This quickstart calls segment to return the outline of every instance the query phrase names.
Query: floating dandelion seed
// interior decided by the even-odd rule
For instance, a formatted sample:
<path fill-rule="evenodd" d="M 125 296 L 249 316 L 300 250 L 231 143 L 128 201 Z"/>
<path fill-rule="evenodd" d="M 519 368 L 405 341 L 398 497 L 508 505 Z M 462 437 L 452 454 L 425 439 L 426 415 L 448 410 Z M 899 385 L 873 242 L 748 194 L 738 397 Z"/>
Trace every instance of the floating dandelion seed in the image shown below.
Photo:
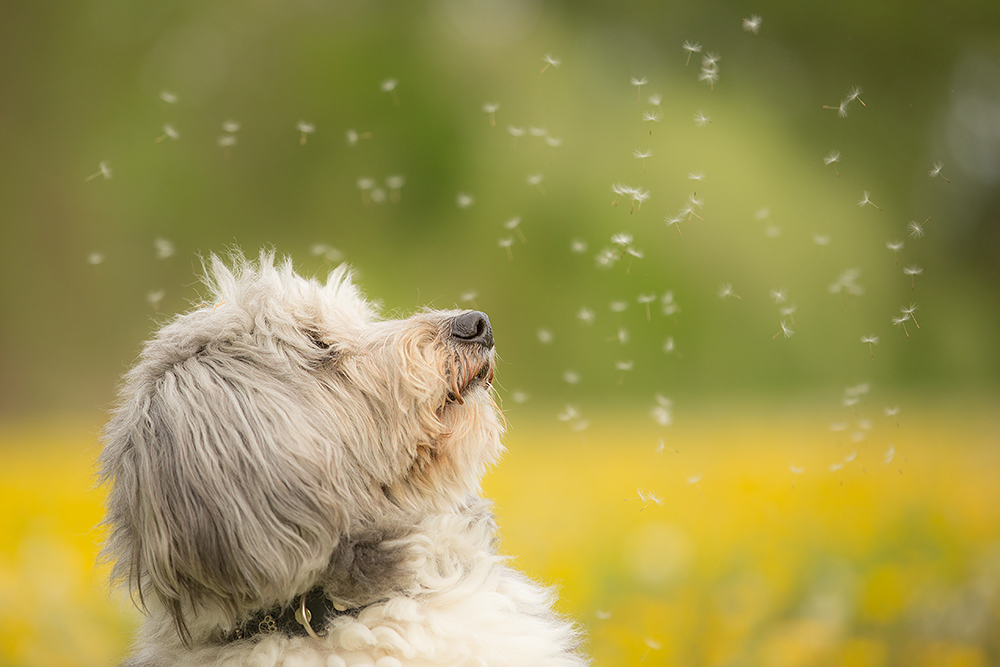
<path fill-rule="evenodd" d="M 630 498 L 626 500 L 633 500 L 637 499 L 642 502 L 647 503 L 639 509 L 641 511 L 654 504 L 659 505 L 663 505 L 663 499 L 657 496 L 653 492 L 648 492 L 640 488 L 637 491 L 637 498 Z"/>
<path fill-rule="evenodd" d="M 790 472 L 797 475 L 804 473 L 805 469 L 804 467 L 800 467 L 790 463 L 789 468 Z"/>
<path fill-rule="evenodd" d="M 162 290 L 148 292 L 146 295 L 146 301 L 153 307 L 154 311 L 159 311 L 160 305 L 165 295 L 165 291 Z"/>
<path fill-rule="evenodd" d="M 923 238 L 925 234 L 924 226 L 929 218 L 922 222 L 910 221 L 907 226 L 909 236 L 916 239 Z"/>
<path fill-rule="evenodd" d="M 909 338 L 908 332 L 905 326 L 905 321 L 910 319 L 908 315 L 904 315 L 901 317 L 892 317 L 891 320 L 893 326 L 901 326 L 907 338 Z"/>
<path fill-rule="evenodd" d="M 354 129 L 348 129 L 345 133 L 346 144 L 352 147 L 358 144 L 361 139 L 369 139 L 373 136 L 371 132 L 366 132 L 360 133 Z"/>
<path fill-rule="evenodd" d="M 656 424 L 663 427 L 671 426 L 673 423 L 673 401 L 664 396 L 657 394 L 655 397 L 656 404 L 651 411 L 650 415 Z"/>
<path fill-rule="evenodd" d="M 825 247 L 829 245 L 831 240 L 829 236 L 817 234 L 813 236 L 813 242 L 817 245 L 821 247 Z"/>
<path fill-rule="evenodd" d="M 667 226 L 675 226 L 680 237 L 682 237 L 682 233 L 680 228 L 680 224 L 685 221 L 685 217 L 682 214 L 677 216 L 667 216 L 663 219 Z"/>
<path fill-rule="evenodd" d="M 572 405 L 566 405 L 564 409 L 557 417 L 560 421 L 570 421 L 574 419 L 578 418 L 580 413 L 576 407 Z"/>
<path fill-rule="evenodd" d="M 545 128 L 540 128 L 531 126 L 527 129 L 529 134 L 534 137 L 543 137 L 547 136 L 548 132 Z"/>
<path fill-rule="evenodd" d="M 559 147 L 562 143 L 562 139 L 549 136 L 544 137 L 544 142 L 549 146 L 555 148 Z"/>
<path fill-rule="evenodd" d="M 682 46 L 682 49 L 687 53 L 685 66 L 689 64 L 692 54 L 701 52 L 702 46 L 698 43 L 693 43 L 689 41 L 685 41 Z"/>
<path fill-rule="evenodd" d="M 664 116 L 660 112 L 653 110 L 655 111 L 643 112 L 643 122 L 660 122 Z M 652 133 L 652 126 L 649 131 L 650 136 Z"/>
<path fill-rule="evenodd" d="M 634 361 L 620 361 L 615 363 L 616 370 L 620 371 L 627 372 L 632 370 L 634 366 Z"/>
<path fill-rule="evenodd" d="M 558 69 L 561 64 L 561 60 L 554 58 L 551 54 L 547 54 L 542 58 L 545 64 L 539 73 L 544 73 L 550 66 L 554 69 Z"/>
<path fill-rule="evenodd" d="M 511 396 L 514 402 L 520 404 L 526 403 L 530 399 L 530 395 L 523 391 L 515 390 L 517 391 L 512 392 Z"/>
<path fill-rule="evenodd" d="M 907 307 L 901 307 L 901 312 L 912 320 L 915 326 L 919 329 L 920 327 L 917 321 L 916 321 L 914 313 L 918 308 L 916 304 L 911 302 L 911 304 Z"/>
<path fill-rule="evenodd" d="M 868 344 L 870 351 L 871 359 L 875 359 L 874 358 L 873 346 L 878 345 L 879 341 L 879 337 L 874 335 L 869 336 L 863 335 L 860 339 L 863 344 Z"/>
<path fill-rule="evenodd" d="M 861 86 L 855 86 L 850 89 L 844 102 L 849 103 L 856 99 L 864 106 L 866 107 L 866 105 L 860 97 L 862 90 Z"/>
<path fill-rule="evenodd" d="M 796 305 L 791 305 L 779 309 L 779 314 L 783 317 L 788 317 L 792 325 L 795 326 L 794 314 L 797 309 Z"/>
<path fill-rule="evenodd" d="M 888 449 L 885 453 L 883 459 L 883 463 L 887 465 L 887 464 L 891 463 L 895 455 L 895 449 L 893 445 L 890 445 Z"/>
<path fill-rule="evenodd" d="M 553 343 L 554 337 L 551 331 L 544 328 L 540 328 L 537 332 L 538 341 L 544 344 L 548 344 Z"/>
<path fill-rule="evenodd" d="M 543 173 L 538 173 L 527 176 L 526 183 L 530 186 L 537 187 L 541 194 L 546 195 L 545 187 L 541 184 L 545 177 Z"/>
<path fill-rule="evenodd" d="M 295 125 L 300 133 L 300 145 L 305 145 L 307 141 L 307 137 L 315 132 L 315 125 L 301 120 Z"/>
<path fill-rule="evenodd" d="M 169 91 L 164 90 L 160 92 L 159 97 L 161 100 L 169 104 L 176 104 L 178 100 L 177 95 Z"/>
<path fill-rule="evenodd" d="M 746 32 L 750 32 L 757 36 L 763 19 L 758 15 L 752 15 L 748 18 L 744 18 L 742 21 L 742 29 Z"/>
<path fill-rule="evenodd" d="M 520 229 L 521 217 L 518 215 L 504 223 L 504 226 L 507 230 L 514 231 L 522 243 L 526 243 L 526 239 Z"/>
<path fill-rule="evenodd" d="M 580 239 L 573 239 L 570 244 L 570 251 L 576 254 L 581 254 L 586 252 L 588 246 L 586 242 Z"/>
<path fill-rule="evenodd" d="M 628 308 L 628 304 L 624 301 L 612 301 L 609 305 L 610 310 L 615 313 L 619 313 L 623 312 Z"/>
<path fill-rule="evenodd" d="M 160 143 L 168 139 L 176 141 L 179 137 L 179 134 L 173 126 L 169 124 L 165 124 L 163 127 L 163 134 L 157 137 L 154 141 L 156 143 Z"/>
<path fill-rule="evenodd" d="M 645 309 L 647 318 L 647 322 L 651 320 L 651 309 L 650 304 L 656 301 L 658 297 L 656 294 L 651 294 L 647 295 L 639 295 L 637 298 L 637 303 L 645 305 Z"/>
<path fill-rule="evenodd" d="M 514 237 L 506 237 L 498 240 L 498 246 L 506 250 L 509 262 L 513 260 L 511 247 L 513 246 Z"/>
<path fill-rule="evenodd" d="M 495 116 L 495 112 L 499 109 L 500 105 L 496 103 L 491 103 L 490 102 L 482 104 L 482 111 L 488 114 L 489 122 L 491 127 L 496 127 Z"/>
<path fill-rule="evenodd" d="M 525 132 L 524 128 L 521 128 L 513 126 L 508 126 L 507 130 L 510 135 L 515 138 L 519 137 L 524 136 Z"/>
<path fill-rule="evenodd" d="M 701 128 L 711 123 L 711 118 L 707 116 L 702 112 L 697 112 L 693 118 L 695 123 L 697 127 Z"/>
<path fill-rule="evenodd" d="M 688 477 L 686 481 L 688 485 L 693 485 L 699 483 L 702 479 L 702 474 L 695 474 L 697 475 L 692 475 Z"/>
<path fill-rule="evenodd" d="M 647 100 L 649 104 L 658 107 L 662 104 L 662 99 L 661 95 L 657 94 L 653 94 L 648 97 Z"/>
<path fill-rule="evenodd" d="M 381 91 L 389 94 L 395 106 L 399 106 L 399 100 L 395 91 L 398 86 L 398 80 L 394 78 L 390 78 L 381 82 L 380 87 Z"/>
<path fill-rule="evenodd" d="M 858 206 L 863 207 L 866 205 L 870 205 L 876 208 L 877 210 L 882 211 L 883 209 L 870 200 L 870 191 L 864 191 L 862 199 L 858 201 Z"/>
<path fill-rule="evenodd" d="M 627 328 L 623 327 L 619 327 L 615 338 L 611 340 L 617 340 L 620 344 L 624 345 L 628 343 L 630 339 L 629 333 Z"/>
<path fill-rule="evenodd" d="M 787 301 L 787 290 L 783 289 L 774 289 L 770 290 L 770 296 L 777 306 Z"/>
<path fill-rule="evenodd" d="M 675 339 L 671 336 L 664 341 L 663 348 L 664 353 L 671 354 L 676 351 Z"/>
<path fill-rule="evenodd" d="M 580 373 L 570 370 L 563 373 L 563 380 L 569 384 L 574 385 L 579 383 L 581 378 L 579 374 Z"/>
<path fill-rule="evenodd" d="M 331 262 L 341 262 L 344 258 L 344 254 L 334 247 L 326 244 L 314 244 L 311 249 L 313 255 L 322 257 Z"/>
<path fill-rule="evenodd" d="M 613 206 L 617 206 L 618 199 L 623 196 L 630 196 L 636 190 L 630 186 L 620 183 L 616 183 L 611 186 L 612 191 L 616 195 L 611 204 Z"/>
<path fill-rule="evenodd" d="M 88 255 L 87 260 L 88 263 L 95 266 L 101 264 L 105 261 L 105 256 L 101 253 L 97 252 L 93 252 Z"/>
<path fill-rule="evenodd" d="M 218 146 L 222 148 L 227 149 L 231 148 L 232 146 L 236 145 L 238 140 L 237 135 L 233 134 L 227 134 L 219 137 L 217 141 Z M 228 149 L 225 153 L 228 155 Z"/>
<path fill-rule="evenodd" d="M 175 253 L 175 246 L 171 241 L 161 238 L 154 239 L 155 254 L 158 259 L 166 259 L 172 257 Z"/>
<path fill-rule="evenodd" d="M 792 326 L 788 324 L 786 320 L 782 319 L 780 323 L 780 330 L 772 337 L 772 341 L 779 336 L 777 335 L 782 335 L 786 338 L 791 338 L 794 334 L 794 330 Z"/>
<path fill-rule="evenodd" d="M 695 172 L 689 172 L 687 176 L 688 180 L 700 181 L 704 180 L 706 176 L 704 172 L 699 171 Z"/>
<path fill-rule="evenodd" d="M 886 241 L 886 246 L 894 255 L 894 265 L 898 265 L 898 252 L 904 248 L 904 242 L 896 240 Z"/>
<path fill-rule="evenodd" d="M 936 177 L 940 175 L 946 182 L 950 183 L 950 180 L 941 173 L 942 168 L 944 166 L 942 162 L 935 162 L 932 169 L 930 170 L 929 175 L 932 178 Z"/>
<path fill-rule="evenodd" d="M 99 176 L 103 176 L 104 180 L 109 180 L 112 176 L 112 170 L 105 160 L 104 161 L 99 162 L 99 170 L 85 179 L 85 183 L 91 181 Z"/>
<path fill-rule="evenodd" d="M 474 196 L 464 193 L 458 193 L 456 197 L 456 204 L 458 208 L 463 209 L 467 209 L 473 205 L 475 201 Z"/>
<path fill-rule="evenodd" d="M 633 150 L 633 157 L 642 160 L 643 168 L 645 174 L 646 170 L 645 159 L 646 159 L 652 156 L 652 150 L 648 149 L 644 151 L 637 149 Z"/>
<path fill-rule="evenodd" d="M 241 128 L 241 123 L 237 121 L 233 120 L 227 120 L 222 123 L 222 128 L 225 132 L 230 133 L 234 133 L 238 132 Z"/>
<path fill-rule="evenodd" d="M 667 291 L 661 299 L 662 311 L 663 315 L 668 316 L 674 315 L 680 311 L 679 305 L 674 301 L 674 295 L 672 291 Z"/>
<path fill-rule="evenodd" d="M 464 303 L 474 303 L 478 295 L 477 291 L 469 291 L 463 293 L 459 295 L 459 300 Z"/>
<path fill-rule="evenodd" d="M 577 314 L 578 319 L 580 319 L 584 324 L 591 325 L 595 320 L 595 312 L 585 307 L 581 307 Z"/>
<path fill-rule="evenodd" d="M 633 210 L 641 210 L 642 203 L 650 198 L 649 192 L 640 188 L 636 188 L 631 192 L 632 208 L 630 211 L 631 214 Z"/>
<path fill-rule="evenodd" d="M 641 86 L 647 85 L 648 81 L 645 77 L 639 78 L 632 77 L 630 80 L 631 85 L 637 87 L 637 101 L 641 101 Z"/>
<path fill-rule="evenodd" d="M 923 270 L 921 267 L 915 264 L 913 264 L 903 268 L 904 275 L 909 275 L 911 278 L 911 291 L 915 290 L 915 276 L 922 274 Z"/>
<path fill-rule="evenodd" d="M 839 151 L 835 150 L 831 150 L 823 159 L 824 164 L 828 166 L 833 165 L 835 170 L 835 174 L 839 177 L 839 172 L 837 169 L 836 164 L 840 162 L 841 157 Z"/>
<path fill-rule="evenodd" d="M 398 175 L 394 175 L 386 178 L 386 185 L 389 190 L 390 201 L 395 203 L 399 202 L 401 189 L 405 183 L 405 177 Z"/>
<path fill-rule="evenodd" d="M 719 298 L 724 299 L 730 297 L 735 298 L 741 300 L 741 297 L 733 292 L 733 285 L 730 283 L 723 283 L 718 290 L 718 294 Z"/>

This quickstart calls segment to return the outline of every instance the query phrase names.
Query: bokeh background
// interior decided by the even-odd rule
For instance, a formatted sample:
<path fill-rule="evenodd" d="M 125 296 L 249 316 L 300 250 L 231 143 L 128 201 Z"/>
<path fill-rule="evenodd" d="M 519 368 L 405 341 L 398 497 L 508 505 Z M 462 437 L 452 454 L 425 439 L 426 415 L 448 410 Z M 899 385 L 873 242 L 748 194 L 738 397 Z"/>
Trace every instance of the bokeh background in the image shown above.
<path fill-rule="evenodd" d="M 0 665 L 105 665 L 124 655 L 139 615 L 104 583 L 107 568 L 96 563 L 103 492 L 93 487 L 93 463 L 116 383 L 154 328 L 203 301 L 198 281 L 202 258 L 239 247 L 253 256 L 263 247 L 291 256 L 302 274 L 321 276 L 345 260 L 390 317 L 425 307 L 476 307 L 490 314 L 501 355 L 497 386 L 509 424 L 507 459 L 485 482 L 497 503 L 505 547 L 532 576 L 561 587 L 561 610 L 581 620 L 598 665 L 996 665 L 1000 658 L 1000 9 L 995 2 L 560 2 L 512 0 L 230 2 L 91 0 L 71 3 L 7 3 L 0 7 L 0 365 Z"/>

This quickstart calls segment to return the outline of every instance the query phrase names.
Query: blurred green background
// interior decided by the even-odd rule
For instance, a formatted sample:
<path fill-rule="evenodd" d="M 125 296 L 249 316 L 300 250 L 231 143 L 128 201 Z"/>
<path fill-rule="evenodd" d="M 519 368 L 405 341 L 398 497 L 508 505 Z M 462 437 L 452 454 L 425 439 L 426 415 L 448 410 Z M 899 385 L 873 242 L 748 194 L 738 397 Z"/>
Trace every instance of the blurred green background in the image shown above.
<path fill-rule="evenodd" d="M 806 460 L 829 477 L 893 461 L 886 448 L 926 448 L 912 463 L 934 471 L 941 451 L 971 446 L 952 477 L 911 476 L 908 487 L 879 487 L 891 538 L 872 538 L 869 555 L 945 543 L 955 548 L 926 579 L 952 592 L 977 578 L 1000 533 L 997 513 L 977 513 L 997 464 L 1000 364 L 1000 8 L 996 2 L 551 2 L 520 0 L 397 2 L 91 0 L 72 3 L 7 3 L 0 7 L 0 445 L 9 483 L 0 565 L 0 617 L 45 578 L 24 563 L 58 563 L 45 543 L 87 571 L 97 536 L 59 543 L 59 531 L 89 530 L 101 510 L 86 476 L 116 384 L 154 328 L 200 301 L 200 259 L 238 247 L 253 256 L 264 246 L 290 256 L 303 274 L 321 276 L 344 260 L 390 317 L 424 307 L 484 309 L 492 319 L 499 349 L 498 389 L 511 425 L 509 473 L 562 479 L 555 450 L 573 455 L 577 494 L 613 477 L 616 508 L 656 447 L 717 452 L 675 474 L 680 499 L 705 475 L 764 457 L 774 486 L 784 489 Z M 686 580 L 691 599 L 658 589 L 642 603 L 598 545 L 578 542 L 580 562 L 559 565 L 531 528 L 538 507 L 553 506 L 552 543 L 574 510 L 543 494 L 532 508 L 505 517 L 528 571 L 566 581 L 569 611 L 590 614 L 617 589 L 636 636 L 596 631 L 594 653 L 619 663 L 656 658 L 669 664 L 764 664 L 696 650 L 665 653 L 648 645 L 691 633 L 664 618 L 701 618 L 733 572 L 723 567 Z M 1000 658 L 998 643 L 967 637 L 936 654 L 889 641 L 922 633 L 890 614 L 883 649 L 839 643 L 844 652 L 785 659 L 764 651 L 768 664 L 872 664 L 987 664 Z M 76 610 L 112 635 L 86 656 L 116 655 L 133 621 L 87 598 Z M 31 632 L 10 624 L 0 664 L 75 664 L 13 646 Z M 836 488 L 816 490 L 793 532 L 839 512 Z M 822 569 L 828 543 L 805 550 L 771 536 L 801 557 L 802 572 Z M 945 506 L 960 527 L 942 538 L 922 499 Z M 501 509 L 525 492 L 500 477 L 494 482 Z M 640 207 L 612 192 L 616 183 L 648 192 Z M 746 499 L 732 490 L 707 517 L 723 516 Z M 748 523 L 766 536 L 783 501 Z M 621 452 L 612 475 L 596 454 L 611 443 Z M 925 420 L 902 435 L 886 426 L 916 413 Z M 735 449 L 718 452 L 700 433 L 717 434 Z M 100 591 L 100 573 L 81 577 L 81 591 Z M 49 478 L 68 496 L 62 506 L 46 495 Z M 986 626 L 996 628 L 1000 596 L 987 605 Z M 990 590 L 1000 592 L 1000 573 L 986 567 Z M 958 500 L 969 470 L 983 476 Z M 863 89 L 842 115 L 837 110 L 855 86 Z M 536 459 L 516 458 L 525 443 L 537 448 Z M 914 318 L 892 325 L 912 303 Z M 601 531 L 621 523 L 609 514 Z"/>

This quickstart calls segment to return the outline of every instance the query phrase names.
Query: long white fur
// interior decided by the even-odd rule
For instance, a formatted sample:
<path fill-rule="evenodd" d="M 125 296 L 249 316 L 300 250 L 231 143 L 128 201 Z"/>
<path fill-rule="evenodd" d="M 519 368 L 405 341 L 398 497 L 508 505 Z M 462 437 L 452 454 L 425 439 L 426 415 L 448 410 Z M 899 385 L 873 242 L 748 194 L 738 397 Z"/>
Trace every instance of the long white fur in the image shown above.
<path fill-rule="evenodd" d="M 114 577 L 128 586 L 147 615 L 128 666 L 207 665 L 313 667 L 325 666 L 584 665 L 578 629 L 552 612 L 553 594 L 509 567 L 496 549 L 496 530 L 488 502 L 481 498 L 480 479 L 502 452 L 502 423 L 488 384 L 472 377 L 494 361 L 492 349 L 455 343 L 449 328 L 460 311 L 425 311 L 403 320 L 383 320 L 341 266 L 323 283 L 296 275 L 289 260 L 277 261 L 265 251 L 253 262 L 235 252 L 227 263 L 213 256 L 206 268 L 207 303 L 172 320 L 147 343 L 137 365 L 125 376 L 118 408 L 106 429 L 100 477 L 109 486 L 105 556 L 115 562 Z M 336 616 L 318 639 L 278 634 L 233 641 L 222 639 L 257 612 L 290 603 L 317 585 L 334 601 L 363 609 L 358 616 Z"/>

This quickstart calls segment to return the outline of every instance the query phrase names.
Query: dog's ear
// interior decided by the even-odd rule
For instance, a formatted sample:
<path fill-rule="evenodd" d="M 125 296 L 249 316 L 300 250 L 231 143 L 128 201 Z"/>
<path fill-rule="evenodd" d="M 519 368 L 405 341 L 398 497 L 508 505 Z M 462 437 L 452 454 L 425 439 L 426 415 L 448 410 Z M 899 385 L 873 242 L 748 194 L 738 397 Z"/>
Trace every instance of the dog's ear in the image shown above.
<path fill-rule="evenodd" d="M 190 639 L 184 619 L 186 610 L 216 607 L 234 617 L 243 610 L 281 602 L 308 585 L 309 580 L 326 567 L 346 523 L 344 472 L 334 450 L 311 436 L 288 396 L 280 394 L 286 384 L 236 356 L 196 354 L 154 375 L 144 375 L 142 363 L 130 376 L 124 392 L 128 397 L 106 429 L 101 476 L 110 486 L 107 521 L 111 530 L 105 550 L 107 557 L 116 561 L 115 576 L 127 580 L 142 604 L 151 591 L 173 616 L 182 639 Z"/>

